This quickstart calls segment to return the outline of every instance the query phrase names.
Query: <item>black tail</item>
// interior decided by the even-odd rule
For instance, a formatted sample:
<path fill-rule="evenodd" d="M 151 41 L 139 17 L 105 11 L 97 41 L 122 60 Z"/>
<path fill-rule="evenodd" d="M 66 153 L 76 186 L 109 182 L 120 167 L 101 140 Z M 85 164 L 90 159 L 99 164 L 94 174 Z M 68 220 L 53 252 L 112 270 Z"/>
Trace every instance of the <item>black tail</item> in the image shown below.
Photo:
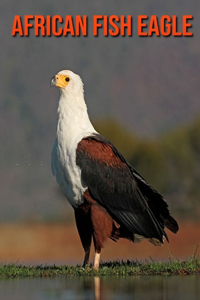
<path fill-rule="evenodd" d="M 170 214 L 168 207 L 168 205 L 164 199 L 154 188 L 150 186 L 140 174 L 130 165 L 128 166 L 131 170 L 138 184 L 138 185 L 142 192 L 146 197 L 148 204 L 150 208 L 157 220 L 171 231 L 176 234 L 179 229 L 178 223 L 176 221 Z"/>
<path fill-rule="evenodd" d="M 164 221 L 165 228 L 166 227 L 171 231 L 174 233 L 178 233 L 176 232 L 180 229 L 179 228 L 178 224 L 174 218 L 169 215 L 168 218 L 167 217 Z"/>

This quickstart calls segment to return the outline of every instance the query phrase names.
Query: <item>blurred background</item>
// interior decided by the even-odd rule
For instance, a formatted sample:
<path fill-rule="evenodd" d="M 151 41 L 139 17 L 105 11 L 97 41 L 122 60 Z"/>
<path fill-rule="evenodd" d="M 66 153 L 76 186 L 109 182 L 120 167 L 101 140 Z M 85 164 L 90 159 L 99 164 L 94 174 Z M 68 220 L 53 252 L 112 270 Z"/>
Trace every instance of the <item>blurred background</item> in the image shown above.
<path fill-rule="evenodd" d="M 96 2 L 71 1 L 65 0 L 56 1 L 2 0 L 0 4 L 0 36 L 1 40 L 0 57 L 0 139 L 1 143 L 0 154 L 0 261 L 4 262 L 39 263 L 73 263 L 82 261 L 83 252 L 74 221 L 73 211 L 62 194 L 51 172 L 50 161 L 56 130 L 56 113 L 59 95 L 56 89 L 50 89 L 50 79 L 61 69 L 70 69 L 81 76 L 85 85 L 85 96 L 90 116 L 97 130 L 113 142 L 126 158 L 151 185 L 165 196 L 172 214 L 180 223 L 180 232 L 175 236 L 169 233 L 170 243 L 161 249 L 143 242 L 140 246 L 124 241 L 118 242 L 118 247 L 112 242 L 108 242 L 101 259 L 144 259 L 150 256 L 154 259 L 167 259 L 171 254 L 179 258 L 184 258 L 192 255 L 200 241 L 199 221 L 200 213 L 200 87 L 199 81 L 200 59 L 200 4 L 198 0 L 185 1 L 171 0 L 167 1 L 143 0 L 137 2 L 129 0 L 121 1 L 116 0 Z M 88 37 L 34 37 L 34 31 L 30 30 L 29 37 L 11 37 L 14 16 L 20 14 L 23 20 L 23 15 L 61 15 L 64 19 L 65 15 L 88 15 Z M 137 37 L 137 15 L 178 15 L 178 28 L 181 32 L 182 15 L 193 15 L 193 37 Z M 93 37 L 92 22 L 94 14 L 111 15 L 133 15 L 133 37 L 104 37 L 101 29 L 98 37 Z"/>

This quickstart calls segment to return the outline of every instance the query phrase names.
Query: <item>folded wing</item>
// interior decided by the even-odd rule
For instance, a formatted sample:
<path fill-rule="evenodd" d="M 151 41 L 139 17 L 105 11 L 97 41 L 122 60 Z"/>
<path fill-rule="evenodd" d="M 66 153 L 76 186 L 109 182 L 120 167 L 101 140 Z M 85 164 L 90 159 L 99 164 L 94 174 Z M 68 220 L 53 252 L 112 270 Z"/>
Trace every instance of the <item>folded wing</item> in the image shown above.
<path fill-rule="evenodd" d="M 81 169 L 81 173 L 83 184 L 87 186 L 92 197 L 106 208 L 106 209 L 118 223 L 123 225 L 134 234 L 140 235 L 146 238 L 155 238 L 163 243 L 163 236 L 168 240 L 167 235 L 164 230 L 165 226 L 175 233 L 178 231 L 178 224 L 170 215 L 167 204 L 161 195 L 150 186 L 146 182 L 126 160 L 110 142 L 100 135 L 96 134 L 85 138 L 78 143 L 76 162 Z"/>

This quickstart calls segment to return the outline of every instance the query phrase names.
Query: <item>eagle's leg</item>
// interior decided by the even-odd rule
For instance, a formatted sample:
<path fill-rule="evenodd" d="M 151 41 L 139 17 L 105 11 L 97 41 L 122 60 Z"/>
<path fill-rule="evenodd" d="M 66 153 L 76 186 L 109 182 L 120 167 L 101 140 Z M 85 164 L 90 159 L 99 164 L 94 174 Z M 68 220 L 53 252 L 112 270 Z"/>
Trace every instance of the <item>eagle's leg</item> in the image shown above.
<path fill-rule="evenodd" d="M 83 264 L 83 268 L 85 268 L 89 263 L 90 248 L 90 247 L 85 250 L 84 248 L 85 252 L 85 255 Z"/>
<path fill-rule="evenodd" d="M 83 204 L 84 205 L 82 205 L 75 209 L 75 218 L 77 227 L 82 244 L 83 248 L 84 248 L 85 254 L 83 265 L 84 268 L 89 262 L 89 258 L 91 245 L 92 233 L 92 225 L 90 215 L 90 207 Z"/>
<path fill-rule="evenodd" d="M 113 229 L 113 220 L 112 218 L 103 206 L 100 205 L 91 195 L 88 189 L 84 192 L 85 204 L 80 205 L 90 205 L 90 211 L 89 209 L 90 215 L 89 213 L 91 224 L 91 232 L 92 232 L 95 251 L 95 256 L 93 268 L 97 270 L 99 266 L 101 250 L 105 241 L 110 237 L 111 237 Z"/>
<path fill-rule="evenodd" d="M 93 266 L 94 270 L 98 270 L 100 262 L 101 249 L 100 251 L 99 251 L 95 249 L 95 255 L 94 262 Z"/>
<path fill-rule="evenodd" d="M 95 255 L 93 269 L 98 270 L 100 262 L 100 260 L 101 250 L 103 246 L 105 241 L 110 237 L 111 237 L 112 231 L 112 224 L 113 222 L 106 210 L 97 203 L 95 203 L 91 205 L 91 218 L 93 229 L 93 239 L 95 251 Z"/>

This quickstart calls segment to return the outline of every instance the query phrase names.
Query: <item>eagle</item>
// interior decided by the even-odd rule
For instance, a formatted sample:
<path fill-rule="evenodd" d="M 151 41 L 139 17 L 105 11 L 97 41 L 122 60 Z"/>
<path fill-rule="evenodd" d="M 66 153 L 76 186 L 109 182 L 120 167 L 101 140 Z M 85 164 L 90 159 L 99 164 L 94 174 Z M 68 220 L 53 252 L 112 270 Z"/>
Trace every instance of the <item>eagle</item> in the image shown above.
<path fill-rule="evenodd" d="M 58 118 L 56 138 L 53 147 L 51 159 L 52 172 L 61 188 L 64 194 L 74 210 L 76 223 L 81 242 L 85 253 L 83 266 L 88 265 L 92 238 L 94 243 L 95 253 L 93 268 L 98 270 L 100 261 L 101 250 L 106 240 L 109 238 L 116 242 L 119 238 L 124 238 L 134 242 L 141 242 L 144 238 L 155 245 L 162 245 L 165 239 L 168 241 L 168 237 L 164 229 L 166 227 L 175 234 L 179 228 L 176 221 L 170 214 L 167 203 L 164 199 L 154 188 L 150 186 L 140 174 L 127 162 L 123 156 L 112 143 L 95 130 L 89 118 L 86 104 L 84 98 L 84 91 L 82 79 L 76 74 L 69 70 L 63 70 L 56 74 L 51 81 L 51 86 L 57 87 L 60 94 L 57 113 L 58 113 Z"/>

